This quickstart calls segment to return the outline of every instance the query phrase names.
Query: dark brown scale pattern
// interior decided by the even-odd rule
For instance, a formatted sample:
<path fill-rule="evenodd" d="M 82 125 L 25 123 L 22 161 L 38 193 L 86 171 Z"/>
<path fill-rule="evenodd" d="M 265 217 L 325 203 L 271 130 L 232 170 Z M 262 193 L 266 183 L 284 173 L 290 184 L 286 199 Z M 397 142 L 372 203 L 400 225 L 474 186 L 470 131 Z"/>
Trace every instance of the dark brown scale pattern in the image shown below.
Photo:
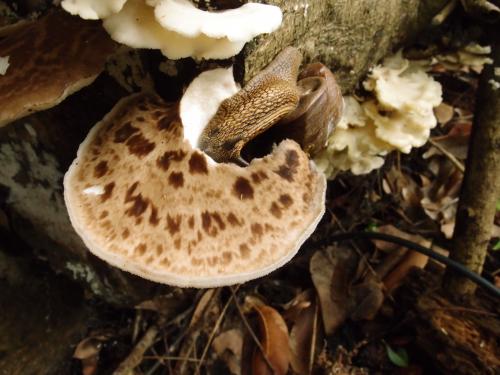
<path fill-rule="evenodd" d="M 129 138 L 126 142 L 128 148 L 130 153 L 135 155 L 139 157 L 143 157 L 147 155 L 155 149 L 155 143 L 148 140 L 141 134 L 135 134 Z"/>
<path fill-rule="evenodd" d="M 176 189 L 182 188 L 184 185 L 184 180 L 183 173 L 181 172 L 173 172 L 169 175 L 168 180 L 169 184 L 175 188 Z"/>
<path fill-rule="evenodd" d="M 131 136 L 140 131 L 139 128 L 132 126 L 131 122 L 129 121 L 124 124 L 115 132 L 114 137 L 114 142 L 117 143 L 123 143 L 128 140 Z"/>
<path fill-rule="evenodd" d="M 138 186 L 140 182 L 135 182 L 126 192 L 125 203 L 132 203 L 129 208 L 125 209 L 125 214 L 129 216 L 133 216 L 138 218 L 147 210 L 149 203 L 148 199 L 143 198 L 142 193 L 134 194 L 134 193 Z"/>
<path fill-rule="evenodd" d="M 104 161 L 101 161 L 95 166 L 94 171 L 94 177 L 99 178 L 103 177 L 108 171 L 108 164 L 106 160 L 102 160 Z"/>
<path fill-rule="evenodd" d="M 186 154 L 186 152 L 182 150 L 176 150 L 174 151 L 165 151 L 162 156 L 157 159 L 157 166 L 163 170 L 163 171 L 167 171 L 172 163 L 173 162 L 180 162 L 185 158 Z"/>
<path fill-rule="evenodd" d="M 178 215 L 173 216 L 167 215 L 166 222 L 167 226 L 166 228 L 172 236 L 179 232 L 182 221 L 182 216 Z"/>
<path fill-rule="evenodd" d="M 202 154 L 198 152 L 194 152 L 189 160 L 189 170 L 191 174 L 208 174 L 208 168 L 207 163 L 205 158 Z"/>
<path fill-rule="evenodd" d="M 249 180 L 243 177 L 238 177 L 234 183 L 233 186 L 233 194 L 239 199 L 245 200 L 249 199 L 253 199 L 254 195 L 254 190 Z"/>
<path fill-rule="evenodd" d="M 104 194 L 101 195 L 101 202 L 104 202 L 111 198 L 115 185 L 115 183 L 114 182 L 110 182 L 104 186 Z"/>
<path fill-rule="evenodd" d="M 285 163 L 280 166 L 275 172 L 279 175 L 284 179 L 290 182 L 294 182 L 294 176 L 300 163 L 299 162 L 299 158 L 298 153 L 294 150 L 288 150 L 286 154 L 286 158 Z"/>

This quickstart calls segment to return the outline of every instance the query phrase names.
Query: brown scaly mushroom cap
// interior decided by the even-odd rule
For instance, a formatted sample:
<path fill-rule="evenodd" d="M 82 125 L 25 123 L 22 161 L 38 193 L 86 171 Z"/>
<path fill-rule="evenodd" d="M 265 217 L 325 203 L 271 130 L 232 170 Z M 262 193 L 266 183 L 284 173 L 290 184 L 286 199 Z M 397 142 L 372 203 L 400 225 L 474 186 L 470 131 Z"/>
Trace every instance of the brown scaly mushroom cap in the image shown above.
<path fill-rule="evenodd" d="M 103 68 L 106 58 L 115 50 L 116 45 L 98 23 L 85 21 L 61 11 L 56 11 L 35 21 L 23 22 L 0 29 L 0 56 L 9 58 L 9 65 L 4 75 L 0 75 L 0 127 L 10 122 L 34 112 L 55 106 L 71 94 L 92 83 Z"/>
<path fill-rule="evenodd" d="M 271 154 L 261 159 L 255 159 L 245 168 L 232 164 L 215 164 L 200 150 L 192 148 L 183 135 L 183 127 L 178 116 L 177 104 L 167 104 L 157 97 L 139 94 L 124 99 L 99 123 L 94 127 L 79 148 L 77 157 L 64 177 L 65 200 L 72 224 L 91 252 L 115 266 L 150 280 L 185 287 L 212 287 L 239 283 L 263 276 L 283 265 L 296 254 L 301 245 L 313 231 L 323 214 L 326 180 L 295 141 L 284 141 L 277 146 Z"/>

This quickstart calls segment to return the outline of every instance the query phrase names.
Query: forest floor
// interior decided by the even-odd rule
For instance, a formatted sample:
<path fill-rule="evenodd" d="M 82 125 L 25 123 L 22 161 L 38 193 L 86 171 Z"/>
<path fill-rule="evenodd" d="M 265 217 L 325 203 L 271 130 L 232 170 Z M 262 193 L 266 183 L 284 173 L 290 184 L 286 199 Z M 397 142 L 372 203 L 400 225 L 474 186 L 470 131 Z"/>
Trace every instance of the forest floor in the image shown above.
<path fill-rule="evenodd" d="M 0 319 L 0 374 L 10 374 L 9 363 L 31 356 L 41 362 L 48 373 L 82 375 L 117 374 L 273 374 L 448 374 L 500 374 L 500 304 L 481 288 L 475 296 L 464 299 L 448 295 L 440 289 L 444 266 L 421 254 L 388 242 L 355 239 L 341 243 L 327 240 L 332 233 L 367 231 L 392 234 L 448 255 L 469 137 L 473 123 L 474 101 L 480 71 L 471 64 L 434 62 L 431 73 L 443 86 L 443 103 L 435 110 L 439 122 L 428 144 L 407 154 L 390 154 L 382 168 L 365 176 L 340 175 L 328 184 L 326 213 L 314 234 L 290 263 L 268 276 L 242 285 L 205 290 L 187 294 L 179 289 L 143 302 L 131 309 L 118 309 L 99 302 L 71 282 L 36 263 L 36 282 L 18 283 L 13 289 L 0 279 L 0 312 L 8 317 L 22 310 L 27 314 L 15 316 L 17 324 L 8 319 Z M 500 226 L 496 228 L 482 276 L 500 287 Z M 407 56 L 430 56 L 437 53 L 431 49 L 408 51 Z M 17 241 L 2 241 L 1 248 L 18 247 Z M 19 267 L 35 268 L 29 259 Z"/>

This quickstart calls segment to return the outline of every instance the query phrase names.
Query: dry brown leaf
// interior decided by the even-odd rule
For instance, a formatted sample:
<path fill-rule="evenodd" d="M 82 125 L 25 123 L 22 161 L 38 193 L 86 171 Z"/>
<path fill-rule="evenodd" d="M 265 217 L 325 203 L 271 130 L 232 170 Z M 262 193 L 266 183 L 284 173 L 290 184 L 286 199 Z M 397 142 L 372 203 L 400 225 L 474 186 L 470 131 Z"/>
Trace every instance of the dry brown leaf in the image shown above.
<path fill-rule="evenodd" d="M 314 292 L 310 289 L 298 293 L 290 302 L 283 305 L 284 311 L 283 316 L 286 321 L 289 322 L 295 323 L 302 311 L 307 308 L 311 305 L 314 298 Z"/>
<path fill-rule="evenodd" d="M 252 375 L 285 375 L 288 371 L 290 360 L 289 337 L 288 330 L 285 322 L 281 315 L 274 309 L 268 306 L 255 306 L 255 310 L 258 315 L 260 339 L 264 353 L 269 362 L 272 366 L 272 369 L 269 368 L 260 350 L 257 347 L 252 358 Z"/>
<path fill-rule="evenodd" d="M 357 260 L 353 255 L 352 251 L 347 248 L 331 246 L 322 251 L 317 251 L 312 257 L 310 263 L 310 271 L 320 302 L 323 321 L 326 334 L 330 335 L 345 321 L 348 315 L 348 290 L 351 279 L 355 272 L 357 267 Z"/>
<path fill-rule="evenodd" d="M 179 289 L 174 289 L 171 293 L 165 294 L 157 295 L 150 299 L 142 302 L 135 306 L 136 309 L 141 310 L 147 310 L 156 312 L 165 316 L 171 315 L 177 311 L 184 305 L 187 299 L 184 292 Z"/>
<path fill-rule="evenodd" d="M 377 228 L 377 232 L 391 235 L 405 239 L 410 241 L 415 242 L 423 246 L 430 246 L 431 242 L 418 235 L 411 234 L 403 231 L 392 225 L 388 224 L 389 225 L 384 225 Z M 379 250 L 387 251 L 391 251 L 400 248 L 399 245 L 380 240 L 371 240 Z"/>
<path fill-rule="evenodd" d="M 304 299 L 308 298 L 308 301 L 299 302 L 291 307 L 293 311 L 292 315 L 294 318 L 290 334 L 290 346 L 291 356 L 290 360 L 292 369 L 299 374 L 310 374 L 314 360 L 315 344 L 317 336 L 318 310 L 318 304 L 312 290 L 307 290 L 299 295 Z"/>
<path fill-rule="evenodd" d="M 438 121 L 438 123 L 442 125 L 448 123 L 453 117 L 454 112 L 454 108 L 451 106 L 443 102 L 436 107 L 434 109 L 434 113 Z"/>
<path fill-rule="evenodd" d="M 241 362 L 243 343 L 243 333 L 238 329 L 232 329 L 222 333 L 215 338 L 212 343 L 213 349 L 217 356 L 223 360 L 232 374 L 237 375 L 241 375 Z"/>
<path fill-rule="evenodd" d="M 242 310 L 245 314 L 249 314 L 250 313 L 258 306 L 263 306 L 267 304 L 258 296 L 250 294 L 249 294 L 245 296 L 244 302 L 242 306 Z"/>
<path fill-rule="evenodd" d="M 402 281 L 407 275 L 411 268 L 415 267 L 420 268 L 424 268 L 428 261 L 428 257 L 420 253 L 410 250 L 405 255 L 401 262 L 383 279 L 384 284 L 388 292 L 390 292 L 400 285 Z"/>
<path fill-rule="evenodd" d="M 194 326 L 203 316 L 207 307 L 214 296 L 216 289 L 208 289 L 202 296 L 199 301 L 193 313 L 192 318 L 190 323 L 190 327 Z"/>
<path fill-rule="evenodd" d="M 330 246 L 325 249 L 316 252 L 312 257 L 310 263 L 310 271 L 320 302 L 323 321 L 326 334 L 330 336 L 348 317 L 354 320 L 365 319 L 372 319 L 378 311 L 383 301 L 382 284 L 371 277 L 365 277 L 365 280 L 358 280 L 363 273 L 359 270 L 364 269 L 364 263 L 358 261 L 358 256 L 348 248 Z"/>
<path fill-rule="evenodd" d="M 427 263 L 428 257 L 419 253 L 412 251 L 407 251 L 407 249 L 399 245 L 379 240 L 371 240 L 379 250 L 392 251 L 377 268 L 377 274 L 381 277 L 387 290 L 390 291 L 397 287 L 401 281 L 406 275 L 411 267 L 415 266 L 421 268 L 425 267 Z M 430 246 L 431 242 L 418 235 L 411 234 L 404 232 L 392 225 L 386 225 L 378 227 L 378 232 L 391 235 L 402 238 L 426 247 Z"/>
<path fill-rule="evenodd" d="M 73 358 L 81 360 L 82 368 L 82 375 L 92 375 L 96 373 L 97 369 L 98 361 L 100 352 L 102 347 L 102 343 L 108 340 L 112 336 L 105 334 L 100 334 L 96 335 L 92 335 L 80 341 L 74 351 Z"/>
<path fill-rule="evenodd" d="M 444 157 L 433 157 L 430 161 L 428 167 L 436 176 L 428 185 L 424 185 L 421 190 L 423 195 L 421 205 L 427 215 L 432 219 L 438 222 L 441 227 L 442 232 L 449 238 L 451 238 L 455 221 L 455 217 L 459 193 L 462 180 L 462 173 L 448 160 Z"/>
<path fill-rule="evenodd" d="M 451 154 L 460 160 L 465 160 L 467 156 L 468 145 L 469 141 L 469 134 L 448 134 L 448 135 L 436 137 L 432 137 L 432 141 Z M 435 155 L 442 155 L 442 152 L 437 147 L 432 147 L 422 156 L 426 159 L 430 159 L 429 158 Z"/>

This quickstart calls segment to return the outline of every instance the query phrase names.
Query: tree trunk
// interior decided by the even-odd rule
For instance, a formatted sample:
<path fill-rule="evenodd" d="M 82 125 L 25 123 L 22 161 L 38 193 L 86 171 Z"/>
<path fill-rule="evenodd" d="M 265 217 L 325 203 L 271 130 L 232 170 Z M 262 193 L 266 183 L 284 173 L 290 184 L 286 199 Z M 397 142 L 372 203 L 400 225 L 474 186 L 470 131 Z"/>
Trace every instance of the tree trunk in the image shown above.
<path fill-rule="evenodd" d="M 498 41 L 493 47 L 494 64 L 486 66 L 480 81 L 476 103 L 475 116 L 464 179 L 457 211 L 451 258 L 463 264 L 476 273 L 481 274 L 491 236 L 496 210 L 496 204 L 500 196 L 500 176 L 499 172 L 500 156 L 500 80 L 494 72 L 494 67 L 500 66 L 500 45 Z M 445 279 L 445 286 L 451 294 L 460 295 L 474 292 L 477 286 L 470 280 L 449 272 Z"/>
<path fill-rule="evenodd" d="M 62 180 L 64 173 L 75 156 L 77 148 L 91 127 L 109 111 L 117 100 L 132 91 L 151 84 L 168 100 L 175 100 L 195 73 L 213 63 L 203 62 L 197 65 L 189 59 L 159 64 L 163 61 L 158 52 L 142 51 L 138 54 L 126 53 L 117 58 L 118 63 L 109 65 L 107 70 L 89 87 L 71 96 L 57 107 L 23 118 L 0 129 L 0 212 L 0 225 L 7 229 L 20 237 L 35 250 L 38 256 L 49 261 L 52 267 L 59 272 L 63 272 L 80 281 L 96 295 L 112 303 L 132 303 L 158 292 L 159 286 L 139 279 L 107 265 L 90 254 L 72 228 L 67 215 L 62 195 Z M 279 6 L 285 11 L 282 27 L 272 34 L 261 36 L 247 46 L 241 54 L 234 59 L 236 74 L 240 81 L 246 81 L 267 65 L 280 50 L 289 45 L 296 45 L 304 53 L 305 61 L 320 61 L 331 67 L 338 77 L 344 91 L 350 91 L 369 68 L 397 47 L 416 36 L 418 32 L 429 26 L 432 18 L 448 2 L 444 0 L 427 1 L 423 0 L 317 0 L 313 1 L 293 0 L 274 0 L 269 2 Z M 241 2 L 230 0 L 213 0 L 202 2 L 204 6 L 235 7 Z M 124 79 L 117 84 L 115 69 L 121 66 Z M 174 68 L 163 74 L 165 66 Z"/>

